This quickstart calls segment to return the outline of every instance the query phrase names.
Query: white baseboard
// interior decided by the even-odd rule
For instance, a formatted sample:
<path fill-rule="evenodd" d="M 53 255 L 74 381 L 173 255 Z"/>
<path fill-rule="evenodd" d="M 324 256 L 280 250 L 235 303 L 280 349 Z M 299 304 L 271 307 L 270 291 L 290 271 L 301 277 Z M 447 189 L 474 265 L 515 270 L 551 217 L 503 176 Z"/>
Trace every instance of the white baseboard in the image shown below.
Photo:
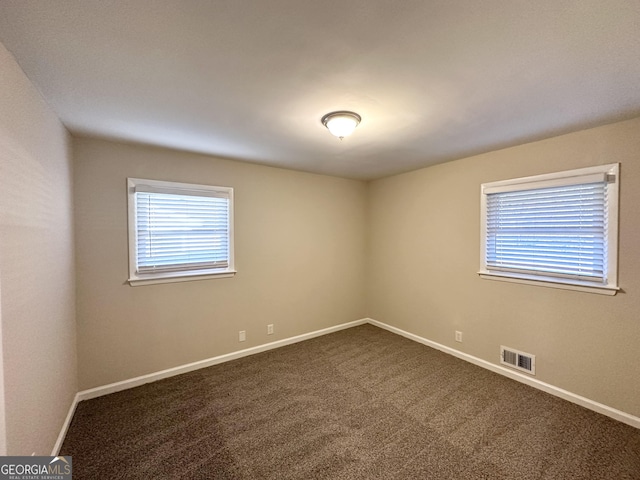
<path fill-rule="evenodd" d="M 65 438 L 78 403 L 79 401 L 79 395 L 77 392 L 73 400 L 66 417 L 62 427 L 52 451 L 51 456 L 58 456 L 62 445 Z"/>
<path fill-rule="evenodd" d="M 525 384 L 607 416 L 636 428 L 640 429 L 640 418 L 546 383 L 517 372 L 481 359 L 419 336 L 370 318 L 365 318 L 354 321 L 262 345 L 199 361 L 122 381 L 78 392 L 75 396 L 52 452 L 52 456 L 56 456 L 59 452 L 65 437 L 77 405 L 80 401 L 90 399 L 128 389 L 181 374 L 255 354 L 368 323 L 430 347 Z"/>
<path fill-rule="evenodd" d="M 531 377 L 465 353 L 381 322 L 369 318 L 365 320 L 371 324 L 446 353 L 471 363 L 507 377 L 591 410 L 609 417 L 634 427 L 640 429 L 640 418 L 581 396 Z"/>
<path fill-rule="evenodd" d="M 78 401 L 86 400 L 132 388 L 148 383 L 226 362 L 299 342 L 367 323 L 369 319 L 361 319 L 316 331 L 242 350 L 223 355 L 144 375 L 130 379 L 78 392 Z"/>

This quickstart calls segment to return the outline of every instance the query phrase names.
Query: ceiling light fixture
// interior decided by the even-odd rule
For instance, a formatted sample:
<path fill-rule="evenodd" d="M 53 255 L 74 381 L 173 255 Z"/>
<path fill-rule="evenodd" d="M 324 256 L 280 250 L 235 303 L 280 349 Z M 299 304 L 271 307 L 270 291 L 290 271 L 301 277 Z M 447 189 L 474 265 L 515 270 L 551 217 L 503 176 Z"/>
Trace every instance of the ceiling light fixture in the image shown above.
<path fill-rule="evenodd" d="M 326 114 L 322 118 L 322 123 L 330 132 L 332 134 L 341 140 L 345 137 L 351 135 L 361 120 L 361 117 L 356 113 L 348 111 L 337 111 Z"/>

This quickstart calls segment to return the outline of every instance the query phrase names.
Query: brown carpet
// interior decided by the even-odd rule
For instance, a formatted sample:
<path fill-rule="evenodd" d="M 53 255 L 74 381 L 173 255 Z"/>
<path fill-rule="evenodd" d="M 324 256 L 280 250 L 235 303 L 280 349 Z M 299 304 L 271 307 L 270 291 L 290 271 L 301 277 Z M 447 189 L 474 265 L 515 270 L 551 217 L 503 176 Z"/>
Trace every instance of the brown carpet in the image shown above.
<path fill-rule="evenodd" d="M 80 403 L 60 453 L 73 456 L 74 479 L 537 479 L 640 479 L 640 431 L 631 427 L 378 328 L 365 325 Z"/>

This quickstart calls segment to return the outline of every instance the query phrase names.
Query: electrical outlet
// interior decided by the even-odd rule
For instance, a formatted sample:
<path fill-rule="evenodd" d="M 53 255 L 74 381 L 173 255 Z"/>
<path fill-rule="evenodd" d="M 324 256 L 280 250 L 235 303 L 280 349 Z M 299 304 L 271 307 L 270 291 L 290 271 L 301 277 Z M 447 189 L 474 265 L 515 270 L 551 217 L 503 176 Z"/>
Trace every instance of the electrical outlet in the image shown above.
<path fill-rule="evenodd" d="M 268 335 L 272 335 L 274 332 L 274 326 L 273 324 L 269 324 L 268 326 L 267 324 L 267 333 Z"/>
<path fill-rule="evenodd" d="M 462 342 L 462 332 L 460 331 L 455 331 L 455 340 L 458 342 Z"/>
<path fill-rule="evenodd" d="M 242 342 L 246 340 L 246 331 L 239 331 L 239 341 Z"/>

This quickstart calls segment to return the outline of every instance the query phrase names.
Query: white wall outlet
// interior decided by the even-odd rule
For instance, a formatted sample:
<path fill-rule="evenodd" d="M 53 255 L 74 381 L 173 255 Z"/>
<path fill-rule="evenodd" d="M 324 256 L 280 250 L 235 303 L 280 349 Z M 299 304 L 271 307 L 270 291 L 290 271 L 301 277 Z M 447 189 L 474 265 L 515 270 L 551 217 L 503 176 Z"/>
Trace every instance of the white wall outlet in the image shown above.
<path fill-rule="evenodd" d="M 242 342 L 246 340 L 246 331 L 239 331 L 239 341 Z"/>
<path fill-rule="evenodd" d="M 269 324 L 268 326 L 267 324 L 267 333 L 268 335 L 272 335 L 274 332 L 274 326 L 273 324 Z"/>
<path fill-rule="evenodd" d="M 455 340 L 458 342 L 462 342 L 462 332 L 460 331 L 455 331 Z"/>

